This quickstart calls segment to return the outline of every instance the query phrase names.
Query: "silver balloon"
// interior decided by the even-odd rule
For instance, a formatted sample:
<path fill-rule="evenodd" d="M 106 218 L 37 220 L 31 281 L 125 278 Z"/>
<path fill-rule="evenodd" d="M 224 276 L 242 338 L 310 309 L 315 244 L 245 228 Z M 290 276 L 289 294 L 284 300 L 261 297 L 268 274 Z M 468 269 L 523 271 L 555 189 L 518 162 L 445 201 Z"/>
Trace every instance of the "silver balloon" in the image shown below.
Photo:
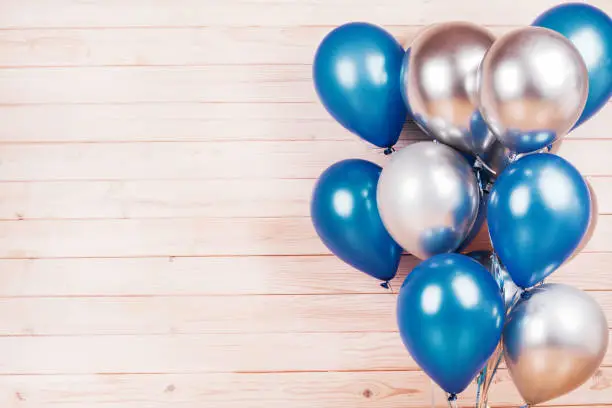
<path fill-rule="evenodd" d="M 479 79 L 478 106 L 490 129 L 505 146 L 515 152 L 522 153 L 538 150 L 550 144 L 567 133 L 582 113 L 588 94 L 588 72 L 582 57 L 569 40 L 554 31 L 538 27 L 527 27 L 510 32 L 496 41 L 486 54 L 480 68 Z"/>
<path fill-rule="evenodd" d="M 606 318 L 597 302 L 584 292 L 570 286 L 559 284 L 545 284 L 530 291 L 527 296 L 520 300 L 510 313 L 506 323 L 503 336 L 505 360 L 513 380 L 523 398 L 528 404 L 533 405 L 547 401 L 570 392 L 584 383 L 596 372 L 607 351 L 609 334 Z"/>
<path fill-rule="evenodd" d="M 494 135 L 489 132 L 476 107 L 477 101 L 477 80 L 478 68 L 486 52 L 494 41 L 494 36 L 484 28 L 470 23 L 460 22 L 450 22 L 430 26 L 419 34 L 410 46 L 410 56 L 407 60 L 408 69 L 403 69 L 402 85 L 416 123 L 428 134 L 443 143 L 468 153 L 479 155 L 484 154 L 495 141 Z M 471 127 L 476 129 L 473 133 Z"/>
<path fill-rule="evenodd" d="M 432 142 L 420 142 L 408 146 L 397 152 L 383 169 L 377 188 L 377 199 L 378 207 L 383 223 L 393 238 L 407 251 L 422 259 L 441 253 L 453 252 L 462 243 L 469 232 L 478 214 L 479 198 L 479 188 L 472 168 L 460 154 L 447 146 Z"/>

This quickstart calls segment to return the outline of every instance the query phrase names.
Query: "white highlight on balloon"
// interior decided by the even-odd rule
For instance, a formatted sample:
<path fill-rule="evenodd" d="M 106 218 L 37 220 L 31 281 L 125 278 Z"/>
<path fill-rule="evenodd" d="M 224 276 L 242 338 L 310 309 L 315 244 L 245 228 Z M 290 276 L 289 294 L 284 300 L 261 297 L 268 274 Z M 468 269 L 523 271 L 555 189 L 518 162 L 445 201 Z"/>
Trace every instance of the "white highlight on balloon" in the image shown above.
<path fill-rule="evenodd" d="M 388 76 L 384 68 L 385 59 L 383 55 L 377 54 L 370 54 L 366 56 L 366 68 L 373 82 L 378 85 L 384 85 L 388 80 Z"/>
<path fill-rule="evenodd" d="M 599 37 L 595 31 L 588 27 L 580 30 L 571 37 L 571 40 L 579 51 L 587 67 L 590 68 L 598 64 L 602 57 L 604 51 L 603 46 Z"/>
<path fill-rule="evenodd" d="M 572 66 L 565 53 L 561 52 L 558 47 L 550 49 L 546 49 L 542 48 L 533 52 L 531 67 L 535 73 L 537 69 L 540 73 L 538 77 L 542 82 L 540 86 L 541 90 L 546 93 L 546 97 L 553 98 L 562 95 L 564 87 L 564 83 L 574 75 L 568 71 L 568 67 Z"/>
<path fill-rule="evenodd" d="M 345 218 L 350 217 L 353 211 L 354 204 L 354 200 L 352 195 L 349 191 L 345 190 L 338 190 L 333 197 L 333 205 L 336 213 Z"/>
<path fill-rule="evenodd" d="M 551 167 L 547 167 L 542 170 L 541 176 L 538 182 L 538 187 L 546 205 L 555 210 L 562 210 L 570 206 L 576 198 L 574 195 L 574 189 L 569 187 L 573 184 L 569 177 Z"/>
<path fill-rule="evenodd" d="M 354 88 L 357 84 L 357 68 L 354 62 L 347 58 L 342 58 L 336 66 L 336 75 L 340 83 L 345 87 L 350 88 Z"/>
<path fill-rule="evenodd" d="M 442 301 L 442 292 L 441 288 L 437 285 L 432 284 L 426 287 L 423 291 L 421 297 L 421 306 L 423 311 L 427 314 L 431 315 L 436 313 L 439 311 Z"/>
<path fill-rule="evenodd" d="M 452 285 L 455 295 L 461 304 L 466 308 L 472 308 L 476 306 L 479 302 L 479 293 L 478 288 L 474 281 L 470 277 L 464 276 L 459 276 L 453 279 Z"/>
<path fill-rule="evenodd" d="M 530 205 L 530 194 L 528 186 L 519 186 L 511 192 L 510 197 L 510 207 L 512 214 L 518 217 L 521 217 L 525 215 Z"/>
<path fill-rule="evenodd" d="M 523 69 L 518 61 L 510 60 L 502 63 L 494 74 L 493 80 L 494 82 L 494 86 L 498 93 L 500 99 L 507 100 L 518 98 L 524 94 L 524 89 L 526 85 L 526 80 L 523 74 Z"/>
<path fill-rule="evenodd" d="M 450 202 L 453 206 L 456 205 L 460 197 L 458 190 L 459 186 L 453 179 L 453 174 L 447 169 L 443 168 L 440 168 L 432 170 L 432 177 L 433 181 L 439 186 L 440 192 L 440 197 L 445 199 L 452 200 Z"/>
<path fill-rule="evenodd" d="M 443 58 L 433 58 L 426 61 L 420 71 L 421 75 L 420 81 L 423 82 L 422 88 L 427 90 L 429 94 L 429 98 L 443 98 L 447 97 L 449 92 L 451 92 L 453 88 L 452 84 L 453 74 L 450 64 Z"/>

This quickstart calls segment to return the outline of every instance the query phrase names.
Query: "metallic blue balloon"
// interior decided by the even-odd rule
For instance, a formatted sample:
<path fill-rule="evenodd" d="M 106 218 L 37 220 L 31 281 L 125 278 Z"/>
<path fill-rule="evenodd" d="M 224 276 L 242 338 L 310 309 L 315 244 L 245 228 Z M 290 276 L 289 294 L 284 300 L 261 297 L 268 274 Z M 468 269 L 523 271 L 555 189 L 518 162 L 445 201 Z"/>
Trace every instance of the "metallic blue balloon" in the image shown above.
<path fill-rule="evenodd" d="M 524 156 L 506 168 L 496 181 L 490 194 L 488 205 L 488 226 L 493 248 L 517 285 L 523 288 L 532 287 L 552 273 L 575 251 L 588 228 L 591 210 L 589 189 L 581 174 L 570 163 L 558 156 L 545 153 Z"/>
<path fill-rule="evenodd" d="M 339 162 L 329 167 L 320 177 L 314 189 L 311 204 L 311 215 L 314 226 L 318 234 L 327 247 L 339 258 L 356 268 L 380 280 L 389 281 L 396 275 L 402 252 L 400 247 L 391 237 L 385 228 L 380 217 L 377 206 L 376 195 L 378 181 L 382 168 L 368 161 L 359 159 L 351 159 Z"/>
<path fill-rule="evenodd" d="M 403 342 L 414 359 L 429 376 L 448 393 L 457 394 L 465 389 L 484 365 L 496 348 L 501 336 L 505 313 L 504 304 L 498 285 L 490 273 L 478 262 L 466 256 L 457 254 L 441 254 L 432 257 L 418 265 L 407 277 L 402 286 L 398 297 L 397 312 L 399 329 Z"/>
<path fill-rule="evenodd" d="M 532 25 L 551 29 L 567 37 L 576 47 L 585 61 L 589 75 L 589 90 L 587 102 L 582 114 L 574 127 L 578 126 L 595 114 L 606 104 L 612 95 L 612 19 L 603 11 L 590 5 L 582 3 L 569 3 L 557 6 L 547 11 L 536 19 Z"/>
<path fill-rule="evenodd" d="M 407 112 L 401 97 L 400 74 L 404 50 L 394 37 L 380 27 L 365 23 L 349 23 L 335 29 L 324 38 L 316 53 L 313 68 L 313 74 L 316 90 L 325 107 L 334 118 L 347 129 L 369 142 L 379 147 L 391 147 L 397 142 L 406 119 Z"/>

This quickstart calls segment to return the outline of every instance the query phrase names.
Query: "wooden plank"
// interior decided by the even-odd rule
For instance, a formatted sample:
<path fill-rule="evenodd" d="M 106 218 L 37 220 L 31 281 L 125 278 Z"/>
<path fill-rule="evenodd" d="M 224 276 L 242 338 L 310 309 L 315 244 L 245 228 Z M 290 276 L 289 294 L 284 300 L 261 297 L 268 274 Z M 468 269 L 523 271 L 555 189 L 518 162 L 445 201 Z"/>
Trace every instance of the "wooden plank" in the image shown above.
<path fill-rule="evenodd" d="M 140 220 L 24 221 L 4 222 L 0 231 L 0 257 L 19 258 L 44 257 L 90 257 L 143 256 L 159 255 L 164 256 L 215 255 L 249 255 L 316 254 L 327 253 L 327 249 L 319 240 L 308 218 L 276 218 L 247 219 L 174 219 Z"/>
<path fill-rule="evenodd" d="M 142 296 L 263 295 L 354 294 L 379 294 L 387 292 L 379 287 L 377 281 L 353 269 L 333 256 L 293 256 L 262 257 L 146 258 L 32 259 L 10 259 L 0 260 L 0 297 Z M 548 279 L 552 282 L 561 282 L 587 290 L 612 290 L 612 280 L 608 279 L 612 253 L 590 253 L 584 252 L 563 266 Z M 391 284 L 396 292 L 405 277 L 419 261 L 407 255 L 401 262 L 398 278 Z"/>
<path fill-rule="evenodd" d="M 222 296 L 190 297 L 149 297 L 80 298 L 10 298 L 0 299 L 0 336 L 116 335 L 155 335 L 227 333 L 299 333 L 350 332 L 398 332 L 395 314 L 396 296 L 389 292 L 376 295 L 290 295 L 268 296 L 235 296 L 230 298 Z M 589 292 L 599 303 L 609 319 L 608 324 L 612 328 L 612 292 Z"/>
<path fill-rule="evenodd" d="M 279 141 L 356 140 L 355 136 L 337 124 L 318 102 L 306 103 L 260 103 L 256 104 L 234 103 L 217 104 L 209 103 L 98 105 L 0 105 L 0 141 L 13 143 L 24 142 L 46 142 L 181 141 L 246 141 L 275 140 Z M 567 140 L 600 138 L 604 139 L 612 136 L 608 131 L 612 126 L 612 104 L 608 104 L 601 112 L 571 133 Z M 415 126 L 409 123 L 402 137 L 408 139 L 427 138 Z"/>
<path fill-rule="evenodd" d="M 98 28 L 129 26 L 234 26 L 238 25 L 259 26 L 273 26 L 339 24 L 349 21 L 370 21 L 381 24 L 423 24 L 435 21 L 468 20 L 477 23 L 500 24 L 528 24 L 543 11 L 559 3 L 555 0 L 536 0 L 518 6 L 507 2 L 488 2 L 466 1 L 458 4 L 444 0 L 401 2 L 394 0 L 384 0 L 374 3 L 363 0 L 354 1 L 340 0 L 310 2 L 293 0 L 257 0 L 253 1 L 235 0 L 220 2 L 213 0 L 200 1 L 196 0 L 158 0 L 154 1 L 138 0 L 127 3 L 117 0 L 96 0 L 84 2 L 76 0 L 34 1 L 31 6 L 36 8 L 36 14 L 18 0 L 8 0 L 3 3 L 3 13 L 0 19 L 0 27 L 83 27 Z M 592 0 L 591 3 L 610 11 L 610 3 L 604 0 Z"/>
<path fill-rule="evenodd" d="M 228 217 L 306 217 L 310 214 L 309 203 L 315 180 L 311 179 L 259 179 L 246 181 L 232 180 L 112 181 L 54 182 L 9 182 L 0 184 L 0 219 L 117 218 L 161 218 Z"/>
<path fill-rule="evenodd" d="M 214 66 L 208 65 L 200 67 L 128 67 L 114 68 L 110 67 L 92 68 L 51 68 L 29 69 L 9 68 L 0 70 L 0 104 L 106 103 L 181 102 L 312 102 L 318 100 L 311 80 L 311 67 L 306 65 L 286 65 Z"/>
<path fill-rule="evenodd" d="M 332 163 L 346 158 L 361 157 L 380 163 L 387 160 L 382 151 L 356 139 L 350 142 L 288 142 L 284 143 L 266 142 L 171 143 L 67 144 L 6 145 L 0 153 L 0 181 L 67 180 L 184 179 L 279 178 L 316 178 Z M 596 154 L 605 154 L 607 149 L 612 150 L 612 142 L 603 142 Z M 597 165 L 598 160 L 584 158 L 585 165 Z"/>
<path fill-rule="evenodd" d="M 386 293 L 375 280 L 351 268 L 333 256 L 311 256 L 289 257 L 278 256 L 274 257 L 260 257 L 152 258 L 121 258 L 0 260 L 0 297 L 26 296 L 90 296 L 203 295 L 322 294 L 364 293 Z M 584 271 L 584 281 L 592 276 L 593 284 L 608 282 L 601 279 L 608 258 L 604 257 L 599 264 L 601 268 Z M 402 263 L 403 276 L 414 267 L 416 260 L 411 257 L 405 257 Z M 580 263 L 581 257 L 595 255 L 589 254 L 577 258 L 573 263 Z"/>
<path fill-rule="evenodd" d="M 317 255 L 329 253 L 316 234 L 308 217 L 293 218 L 239 218 L 231 220 L 222 218 L 168 219 L 61 220 L 3 221 L 0 227 L 0 258 L 93 257 L 199 256 L 272 255 Z M 612 215 L 601 215 L 592 238 L 585 248 L 584 252 L 612 252 L 612 243 L 608 238 L 612 232 Z M 468 249 L 482 249 L 489 246 L 488 239 L 484 230 Z"/>
<path fill-rule="evenodd" d="M 101 30 L 87 28 L 79 29 L 46 29 L 0 30 L 0 67 L 8 68 L 75 66 L 178 66 L 272 64 L 311 64 L 314 50 L 322 40 L 335 26 L 318 26 L 276 27 L 271 26 L 245 27 L 210 26 L 202 27 L 166 27 L 145 29 L 137 28 L 109 28 Z M 413 38 L 426 26 L 420 25 L 385 26 L 401 44 L 409 45 Z M 511 26 L 493 26 L 487 28 L 498 36 L 516 28 Z"/>
<path fill-rule="evenodd" d="M 64 374 L 163 373 L 198 373 L 340 371 L 378 371 L 419 370 L 403 346 L 398 333 L 281 333 L 259 333 L 255 334 L 156 335 L 58 336 L 34 336 L 0 337 L 1 355 L 0 374 Z M 612 350 L 608 350 L 602 365 L 606 367 L 612 365 Z"/>
<path fill-rule="evenodd" d="M 319 332 L 397 332 L 395 313 L 396 296 L 389 292 L 385 293 L 381 290 L 380 295 L 313 295 L 177 297 L 61 298 L 22 298 L 0 299 L 0 336 L 25 335 L 117 335 L 134 334 L 140 335 L 230 333 L 290 333 Z M 598 298 L 602 298 L 608 311 L 612 312 L 612 294 Z"/>
<path fill-rule="evenodd" d="M 201 408 L 203 399 L 214 407 L 233 407 L 248 401 L 251 408 L 283 408 L 289 404 L 296 408 L 327 408 L 332 406 L 365 408 L 382 405 L 389 408 L 422 407 L 431 405 L 430 381 L 423 372 L 383 372 L 262 373 L 258 374 L 161 374 L 141 375 L 119 374 L 112 375 L 0 376 L 0 402 L 4 406 L 30 408 L 51 405 L 57 408 L 71 408 L 77 406 L 116 408 L 140 408 L 144 405 L 151 408 L 164 408 L 170 406 L 184 408 Z M 565 396 L 541 405 L 558 407 L 584 405 L 594 408 L 602 408 L 607 401 L 612 373 L 612 369 L 604 368 L 598 374 L 577 390 Z M 516 407 L 522 402 L 507 373 L 502 370 L 497 374 L 490 401 L 495 408 Z M 458 398 L 461 406 L 473 405 L 476 387 L 472 385 Z M 436 407 L 447 407 L 444 394 L 435 386 L 434 402 Z"/>
<path fill-rule="evenodd" d="M 0 374 L 32 374 L 141 373 L 227 372 L 330 371 L 389 370 L 417 370 L 416 366 L 404 348 L 398 333 L 278 333 L 268 334 L 229 334 L 141 336 L 133 335 L 27 337 L 0 337 Z"/>
<path fill-rule="evenodd" d="M 56 219 L 171 218 L 231 217 L 310 217 L 310 199 L 316 179 L 271 179 L 235 180 L 172 180 L 102 181 L 31 182 L 5 182 L 0 185 L 0 220 Z M 612 177 L 591 177 L 590 181 L 596 196 L 600 214 L 612 214 Z"/>
<path fill-rule="evenodd" d="M 359 140 L 342 142 L 322 141 L 316 143 L 310 142 L 229 142 L 193 143 L 170 142 L 166 143 L 44 144 L 20 144 L 3 146 L 0 156 L 0 181 L 121 180 L 167 180 L 256 179 L 317 178 L 330 165 L 346 158 L 363 158 L 382 165 L 389 159 L 381 150 Z M 583 141 L 569 139 L 560 146 L 559 154 L 571 161 L 584 176 L 606 176 L 612 173 L 612 161 L 606 159 L 612 156 L 612 139 Z M 405 141 L 402 146 L 412 142 Z"/>

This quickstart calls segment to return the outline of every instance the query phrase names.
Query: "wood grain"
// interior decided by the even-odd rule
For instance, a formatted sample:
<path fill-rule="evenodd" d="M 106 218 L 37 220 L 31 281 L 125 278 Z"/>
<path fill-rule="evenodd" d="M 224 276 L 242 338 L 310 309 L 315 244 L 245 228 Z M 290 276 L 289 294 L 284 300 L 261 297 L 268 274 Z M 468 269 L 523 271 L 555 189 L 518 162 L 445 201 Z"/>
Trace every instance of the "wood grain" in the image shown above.
<path fill-rule="evenodd" d="M 175 0 L 133 0 L 127 4 L 120 0 L 96 0 L 84 2 L 77 0 L 56 0 L 51 3 L 41 0 L 34 1 L 37 13 L 33 13 L 18 0 L 8 0 L 3 3 L 3 13 L 0 20 L 1 27 L 93 27 L 97 28 L 131 26 L 279 26 L 343 24 L 348 21 L 369 21 L 380 24 L 421 24 L 435 21 L 464 20 L 488 24 L 528 24 L 545 10 L 560 2 L 553 0 L 534 0 L 523 3 L 518 7 L 513 3 L 493 1 L 485 3 L 470 1 L 459 3 L 442 0 L 399 2 L 395 0 L 384 0 L 374 3 L 363 0 L 336 0 L 309 2 L 298 0 L 232 0 L 221 2 L 213 0 Z M 593 0 L 588 3 L 607 9 L 611 7 L 606 0 Z"/>
<path fill-rule="evenodd" d="M 249 407 L 262 408 L 281 408 L 289 405 L 299 408 L 326 408 L 332 406 L 365 408 L 375 406 L 397 408 L 430 406 L 432 387 L 428 378 L 421 372 L 346 372 L 227 374 L 70 375 L 0 376 L 0 401 L 5 407 L 14 404 L 26 408 L 31 408 L 50 405 L 59 408 L 69 408 L 80 406 L 120 408 L 163 407 L 198 408 L 203 400 L 216 407 L 232 407 L 249 401 Z M 582 401 L 589 401 L 590 408 L 602 408 L 609 392 L 612 369 L 604 368 L 592 379 L 573 393 L 541 405 L 545 406 L 566 407 L 584 406 Z M 516 408 L 522 402 L 511 382 L 508 373 L 502 370 L 497 376 L 490 399 L 494 407 Z M 459 399 L 460 406 L 473 406 L 475 388 L 473 384 Z M 444 394 L 434 385 L 434 401 L 436 407 L 447 407 Z"/>

